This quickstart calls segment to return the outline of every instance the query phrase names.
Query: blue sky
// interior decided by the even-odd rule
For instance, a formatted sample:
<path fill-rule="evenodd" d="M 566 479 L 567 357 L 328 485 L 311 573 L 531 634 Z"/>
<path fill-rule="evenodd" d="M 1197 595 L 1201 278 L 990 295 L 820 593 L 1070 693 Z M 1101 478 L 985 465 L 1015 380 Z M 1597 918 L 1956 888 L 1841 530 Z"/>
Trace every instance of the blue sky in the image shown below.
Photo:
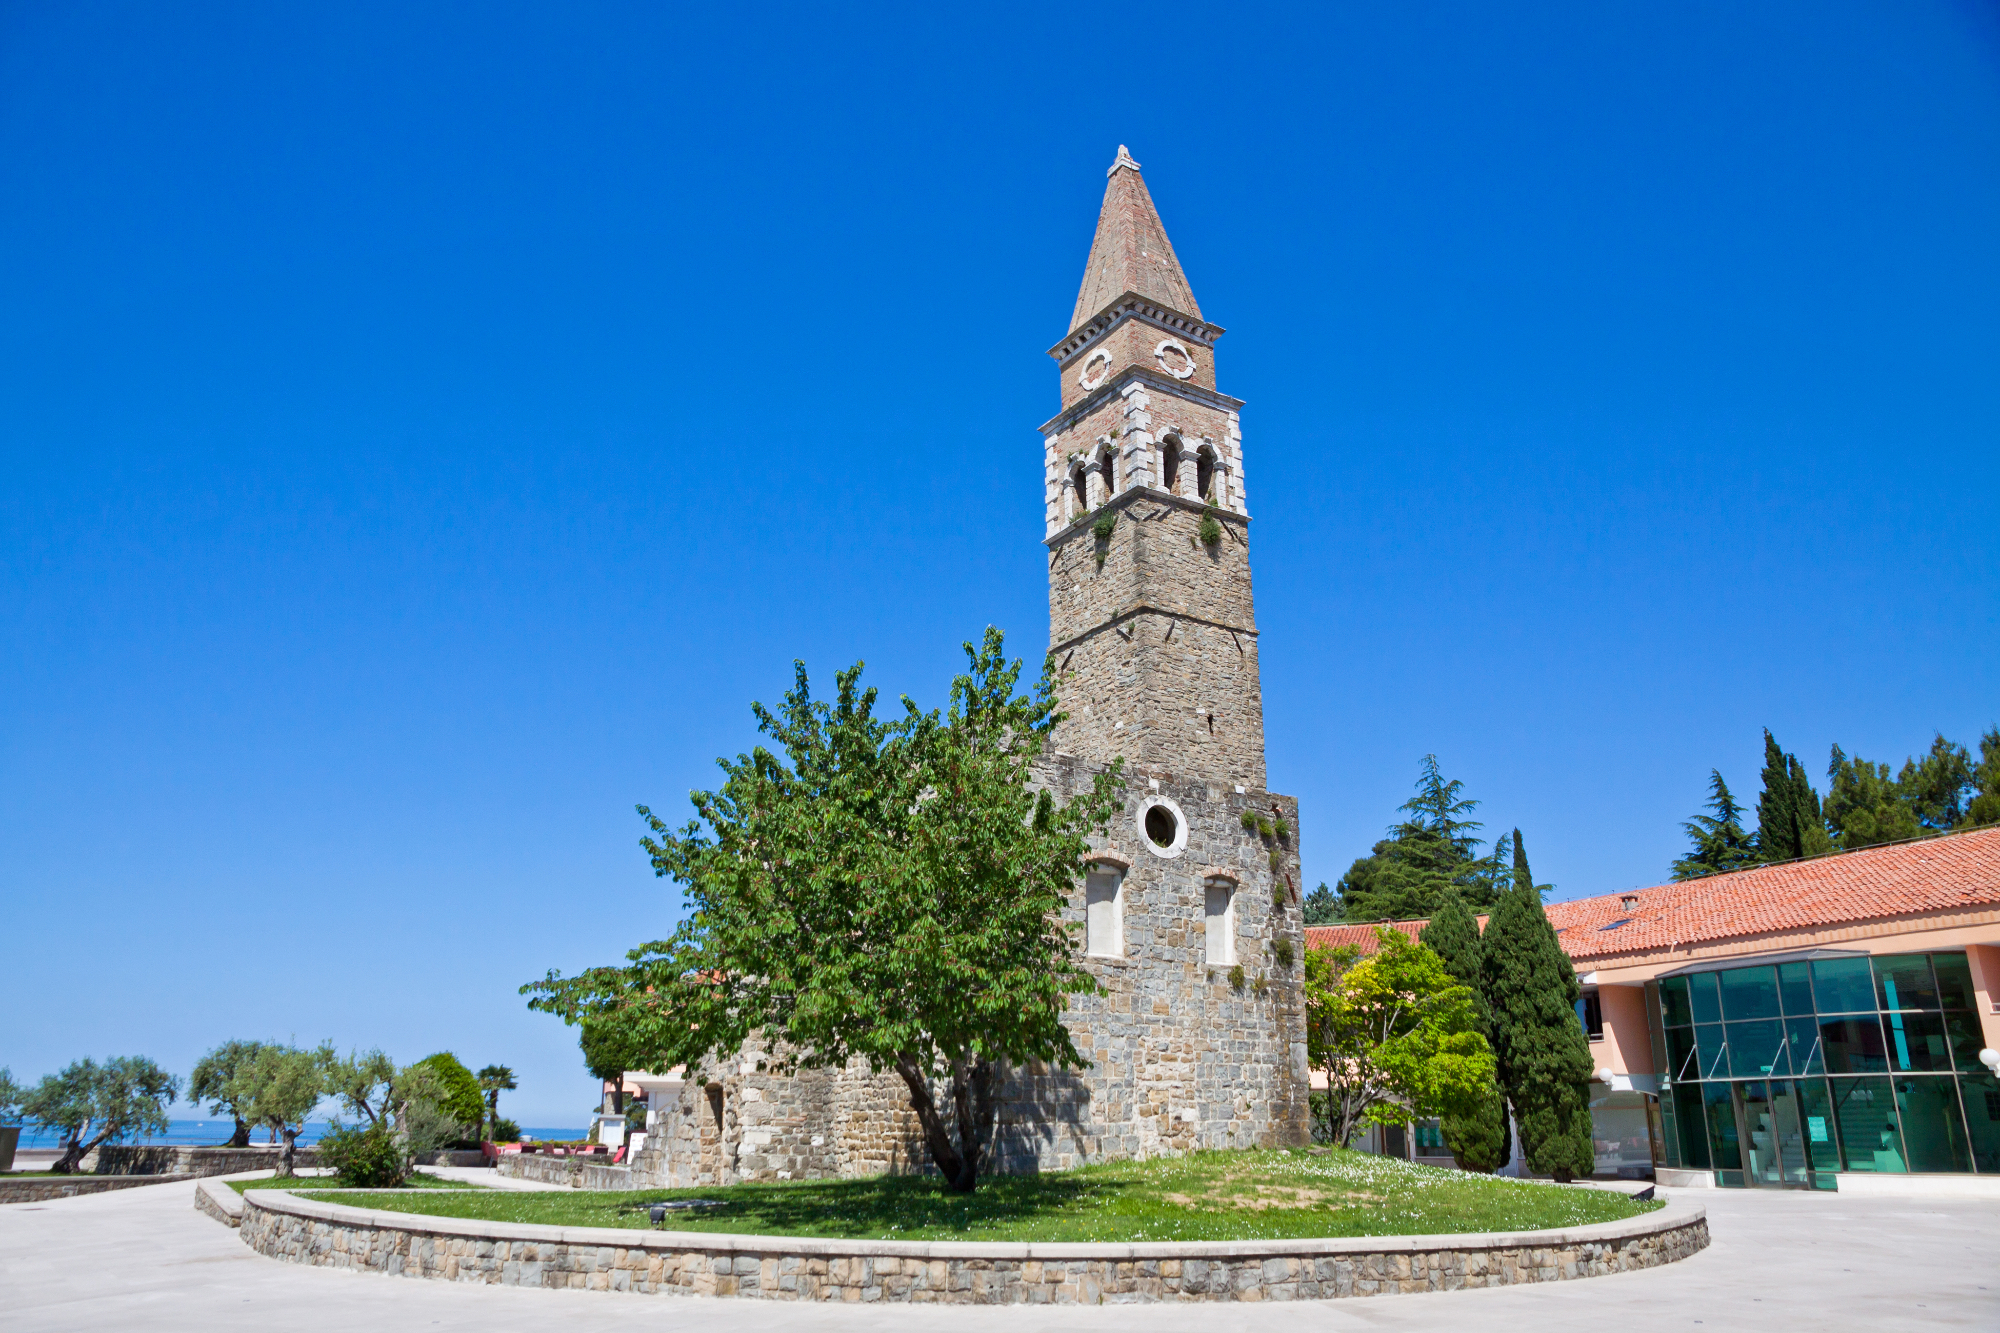
<path fill-rule="evenodd" d="M 2000 26 L 1990 4 L 1814 5 L 1150 7 L 1140 13 L 560 6 L 0 6 L 0 953 L 1 1063 L 30 1078 L 80 1055 L 145 1052 L 184 1072 L 204 1047 L 239 1034 L 512 1063 L 523 1079 L 508 1108 L 526 1123 L 580 1123 L 593 1096 L 568 1029 L 523 1009 L 514 987 L 668 933 L 677 902 L 639 853 L 635 801 L 679 812 L 802 658 L 822 677 L 859 658 L 882 690 L 937 703 L 964 641 L 994 622 L 1031 656 L 1046 639 L 1036 427 L 1058 399 L 1046 348 L 1063 334 L 1115 146 L 1137 156 L 1219 344 L 1221 386 L 1244 399 L 1272 787 L 1299 796 L 1307 881 L 1331 880 L 1370 846 L 1431 751 L 1566 897 L 1660 880 L 1715 765 L 1752 801 L 1765 725 L 1819 773 L 1830 744 L 1898 764 L 1939 730 L 1968 743 L 2000 717 Z"/>

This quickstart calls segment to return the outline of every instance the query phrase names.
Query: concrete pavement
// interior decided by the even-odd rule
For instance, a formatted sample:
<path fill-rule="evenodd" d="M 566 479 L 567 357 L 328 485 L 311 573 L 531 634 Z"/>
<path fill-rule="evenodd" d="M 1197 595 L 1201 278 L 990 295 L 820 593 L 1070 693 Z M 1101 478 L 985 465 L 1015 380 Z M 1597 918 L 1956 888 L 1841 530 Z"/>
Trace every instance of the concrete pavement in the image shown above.
<path fill-rule="evenodd" d="M 544 1333 L 552 1326 L 763 1332 L 953 1329 L 953 1333 L 1100 1333 L 1233 1333 L 1237 1330 L 1436 1330 L 1492 1327 L 1544 1333 L 1609 1333 L 1836 1330 L 2000 1330 L 2000 1204 L 1954 1200 L 1868 1199 L 1821 1194 L 1702 1191 L 1715 1243 L 1699 1256 L 1661 1269 L 1542 1286 L 1268 1306 L 1209 1304 L 1102 1307 L 840 1307 L 471 1286 L 299 1267 L 254 1255 L 227 1228 L 193 1210 L 191 1182 L 0 1209 L 0 1326 L 12 1333 L 100 1333 L 107 1327 L 170 1333 L 269 1333 L 274 1330 L 388 1333 Z"/>

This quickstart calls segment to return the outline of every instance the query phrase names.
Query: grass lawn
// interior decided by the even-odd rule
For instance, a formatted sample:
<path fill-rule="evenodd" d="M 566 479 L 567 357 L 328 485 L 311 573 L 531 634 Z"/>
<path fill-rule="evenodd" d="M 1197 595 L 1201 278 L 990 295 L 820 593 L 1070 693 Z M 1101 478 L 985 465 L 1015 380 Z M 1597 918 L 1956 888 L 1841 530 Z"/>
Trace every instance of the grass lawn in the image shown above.
<path fill-rule="evenodd" d="M 337 1178 L 306 1176 L 296 1176 L 285 1179 L 271 1177 L 227 1182 L 240 1193 L 248 1189 L 289 1189 L 302 1193 L 349 1192 L 351 1187 L 339 1184 Z M 408 1178 L 401 1190 L 491 1190 L 488 1185 L 456 1181 L 418 1171 Z M 370 1191 L 370 1197 L 398 1198 L 401 1192 Z"/>
<path fill-rule="evenodd" d="M 476 1196 L 343 1192 L 338 1203 L 430 1215 L 570 1226 L 646 1228 L 649 1202 L 677 1198 L 716 1199 L 720 1208 L 669 1215 L 667 1229 L 843 1238 L 1068 1242 L 1261 1239 L 1531 1230 L 1624 1219 L 1660 1206 L 1614 1192 L 1532 1183 L 1421 1166 L 1348 1150 L 1212 1151 L 1142 1163 L 1114 1163 L 1037 1176 L 988 1177 L 971 1196 L 950 1195 L 934 1177 L 894 1177 L 773 1183 L 690 1190 L 491 1192 Z"/>

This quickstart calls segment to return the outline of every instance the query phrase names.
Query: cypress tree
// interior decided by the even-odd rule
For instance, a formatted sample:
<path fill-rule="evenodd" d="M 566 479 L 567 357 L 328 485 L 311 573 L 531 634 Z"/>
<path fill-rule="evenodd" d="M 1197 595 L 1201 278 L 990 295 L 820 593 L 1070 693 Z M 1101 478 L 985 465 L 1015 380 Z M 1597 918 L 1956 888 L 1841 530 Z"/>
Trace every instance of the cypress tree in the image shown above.
<path fill-rule="evenodd" d="M 1479 1031 L 1492 1043 L 1491 1011 L 1485 999 L 1481 939 L 1476 918 L 1456 891 L 1447 890 L 1438 911 L 1420 933 L 1420 942 L 1437 953 L 1454 979 L 1473 990 L 1479 1015 Z M 1478 1115 L 1441 1117 L 1440 1128 L 1459 1168 L 1491 1173 L 1509 1159 L 1511 1146 L 1504 1098 L 1496 1086 L 1487 1106 Z"/>
<path fill-rule="evenodd" d="M 1533 882 L 1518 829 L 1513 840 L 1514 885 L 1495 906 L 1482 942 L 1482 969 L 1502 1087 L 1513 1107 L 1524 1153 L 1531 1171 L 1565 1181 L 1595 1170 L 1587 1087 L 1593 1073 L 1587 1040 L 1574 1010 L 1581 991 L 1572 966 L 1542 908 L 1540 893 Z"/>
<path fill-rule="evenodd" d="M 1762 788 L 1758 803 L 1758 830 L 1756 836 L 1760 856 L 1768 862 L 1794 859 L 1800 855 L 1797 832 L 1798 823 L 1795 810 L 1796 789 L 1791 777 L 1789 757 L 1781 749 L 1767 727 L 1764 731 L 1765 763 L 1761 774 Z"/>

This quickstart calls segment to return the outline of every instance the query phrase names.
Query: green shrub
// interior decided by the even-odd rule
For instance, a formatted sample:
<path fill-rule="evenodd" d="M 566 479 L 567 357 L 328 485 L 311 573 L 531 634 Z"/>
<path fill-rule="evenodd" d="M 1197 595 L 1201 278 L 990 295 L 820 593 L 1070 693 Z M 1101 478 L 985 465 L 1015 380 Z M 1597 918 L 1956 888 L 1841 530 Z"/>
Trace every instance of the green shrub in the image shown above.
<path fill-rule="evenodd" d="M 1117 517 L 1116 512 L 1103 512 L 1096 517 L 1092 524 L 1092 531 L 1097 540 L 1101 542 L 1108 541 L 1114 533 Z"/>
<path fill-rule="evenodd" d="M 408 1178 L 412 1162 L 405 1145 L 392 1130 L 380 1124 L 354 1129 L 338 1124 L 318 1143 L 318 1159 L 321 1165 L 337 1171 L 343 1185 L 361 1188 L 382 1188 L 399 1186 Z"/>
<path fill-rule="evenodd" d="M 470 1070 L 451 1053 L 447 1051 L 429 1056 L 408 1068 L 429 1070 L 437 1081 L 438 1107 L 454 1121 L 469 1128 L 484 1121 L 485 1099 L 477 1079 Z"/>
<path fill-rule="evenodd" d="M 1230 983 L 1233 989 L 1239 992 L 1245 987 L 1245 973 L 1243 967 L 1239 964 L 1232 967 L 1228 975 Z"/>
<path fill-rule="evenodd" d="M 1257 828 L 1258 820 L 1254 812 L 1246 808 L 1241 812 L 1240 817 L 1242 826 L 1245 830 L 1254 832 Z"/>
<path fill-rule="evenodd" d="M 1269 838 L 1274 836 L 1274 828 L 1271 822 L 1259 816 L 1256 821 L 1256 826 L 1260 837 Z"/>
<path fill-rule="evenodd" d="M 497 1119 L 494 1123 L 492 1133 L 492 1141 L 497 1143 L 504 1142 L 518 1142 L 520 1138 L 520 1128 L 516 1122 L 503 1117 Z"/>
<path fill-rule="evenodd" d="M 1280 841 L 1288 841 L 1290 830 L 1284 818 L 1277 818 L 1274 823 L 1275 836 Z"/>
<path fill-rule="evenodd" d="M 1280 967 L 1289 970 L 1294 962 L 1294 953 L 1291 941 L 1284 937 L 1280 937 L 1271 942 L 1271 951 L 1274 958 Z"/>
<path fill-rule="evenodd" d="M 1264 973 L 1260 971 L 1252 987 L 1255 994 L 1262 996 L 1267 992 L 1268 982 Z"/>
<path fill-rule="evenodd" d="M 1197 532 L 1198 538 L 1203 545 L 1212 549 L 1219 545 L 1223 537 L 1222 528 L 1212 514 L 1205 514 L 1201 520 Z"/>
<path fill-rule="evenodd" d="M 1274 911 L 1282 912 L 1287 905 L 1288 899 L 1285 884 L 1281 881 L 1273 884 L 1272 903 Z"/>
<path fill-rule="evenodd" d="M 1274 872 L 1278 870 L 1282 863 L 1282 853 L 1275 847 L 1270 850 L 1269 857 L 1269 866 Z"/>

